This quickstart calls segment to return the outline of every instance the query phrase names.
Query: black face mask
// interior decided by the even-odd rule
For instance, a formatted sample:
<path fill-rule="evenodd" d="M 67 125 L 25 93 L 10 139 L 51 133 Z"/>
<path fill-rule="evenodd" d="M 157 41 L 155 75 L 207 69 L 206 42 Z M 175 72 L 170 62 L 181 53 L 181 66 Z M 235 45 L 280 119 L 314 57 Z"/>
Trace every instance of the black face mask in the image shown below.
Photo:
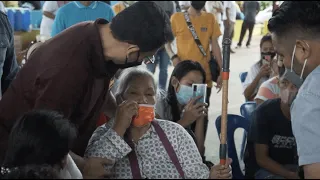
<path fill-rule="evenodd" d="M 191 5 L 194 9 L 199 10 L 203 9 L 205 5 L 206 1 L 191 1 Z"/>
<path fill-rule="evenodd" d="M 266 56 L 270 56 L 271 57 L 270 61 L 271 60 L 276 56 L 276 53 L 274 52 L 261 52 L 261 58 L 262 60 L 267 58 L 264 57 Z"/>
<path fill-rule="evenodd" d="M 128 62 L 128 58 L 127 56 L 124 64 L 115 64 L 112 60 L 108 61 L 107 60 L 106 66 L 111 69 L 124 69 L 132 67 L 138 66 L 142 64 L 142 60 L 140 63 L 139 60 L 140 53 L 138 50 L 138 57 L 136 61 L 134 62 Z"/>

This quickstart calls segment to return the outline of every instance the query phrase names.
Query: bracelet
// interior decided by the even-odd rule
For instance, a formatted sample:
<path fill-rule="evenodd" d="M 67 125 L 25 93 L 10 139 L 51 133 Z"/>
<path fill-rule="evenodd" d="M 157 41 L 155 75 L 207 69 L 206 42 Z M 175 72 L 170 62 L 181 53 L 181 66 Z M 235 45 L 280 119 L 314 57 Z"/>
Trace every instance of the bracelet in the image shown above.
<path fill-rule="evenodd" d="M 174 55 L 170 58 L 172 60 L 178 57 L 178 55 L 176 54 Z"/>

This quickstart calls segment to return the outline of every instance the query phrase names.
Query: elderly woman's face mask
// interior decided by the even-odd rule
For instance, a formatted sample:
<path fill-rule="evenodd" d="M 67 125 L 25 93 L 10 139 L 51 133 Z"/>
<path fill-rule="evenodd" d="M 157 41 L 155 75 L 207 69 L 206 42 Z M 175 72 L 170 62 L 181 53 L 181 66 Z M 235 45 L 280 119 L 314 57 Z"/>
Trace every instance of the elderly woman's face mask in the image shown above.
<path fill-rule="evenodd" d="M 128 100 L 135 101 L 139 104 L 139 108 L 138 115 L 132 119 L 132 125 L 136 127 L 142 127 L 150 123 L 155 117 L 155 112 L 154 108 L 155 102 L 155 97 L 156 93 L 155 86 L 153 81 L 154 80 L 149 77 L 145 76 L 146 77 L 137 77 L 132 80 L 128 85 L 127 88 L 124 92 L 122 98 L 124 100 Z"/>

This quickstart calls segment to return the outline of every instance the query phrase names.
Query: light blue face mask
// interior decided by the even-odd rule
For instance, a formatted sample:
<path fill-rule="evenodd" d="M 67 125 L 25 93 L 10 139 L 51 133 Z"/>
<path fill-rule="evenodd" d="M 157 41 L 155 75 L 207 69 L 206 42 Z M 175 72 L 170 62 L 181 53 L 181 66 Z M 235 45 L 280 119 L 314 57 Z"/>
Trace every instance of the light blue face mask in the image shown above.
<path fill-rule="evenodd" d="M 193 94 L 192 87 L 191 87 L 184 85 L 180 85 L 180 87 L 179 92 L 176 92 L 176 96 L 179 103 L 179 104 L 184 105 L 186 105 L 190 100 L 191 98 L 192 100 Z"/>

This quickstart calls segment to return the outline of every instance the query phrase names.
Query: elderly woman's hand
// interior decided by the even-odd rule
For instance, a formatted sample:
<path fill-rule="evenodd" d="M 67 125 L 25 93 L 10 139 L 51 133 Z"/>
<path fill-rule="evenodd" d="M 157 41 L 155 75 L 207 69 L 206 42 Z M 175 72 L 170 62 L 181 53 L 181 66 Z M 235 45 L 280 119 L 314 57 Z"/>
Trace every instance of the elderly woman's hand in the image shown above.
<path fill-rule="evenodd" d="M 117 108 L 116 112 L 115 121 L 113 128 L 117 133 L 119 136 L 123 137 L 125 133 L 130 126 L 131 124 L 132 118 L 138 114 L 138 112 L 139 106 L 137 102 L 133 101 L 123 101 Z"/>
<path fill-rule="evenodd" d="M 232 161 L 233 160 L 229 158 L 226 164 L 224 165 L 216 165 L 211 168 L 210 175 L 210 179 L 232 179 L 232 173 L 230 165 L 231 165 Z"/>

